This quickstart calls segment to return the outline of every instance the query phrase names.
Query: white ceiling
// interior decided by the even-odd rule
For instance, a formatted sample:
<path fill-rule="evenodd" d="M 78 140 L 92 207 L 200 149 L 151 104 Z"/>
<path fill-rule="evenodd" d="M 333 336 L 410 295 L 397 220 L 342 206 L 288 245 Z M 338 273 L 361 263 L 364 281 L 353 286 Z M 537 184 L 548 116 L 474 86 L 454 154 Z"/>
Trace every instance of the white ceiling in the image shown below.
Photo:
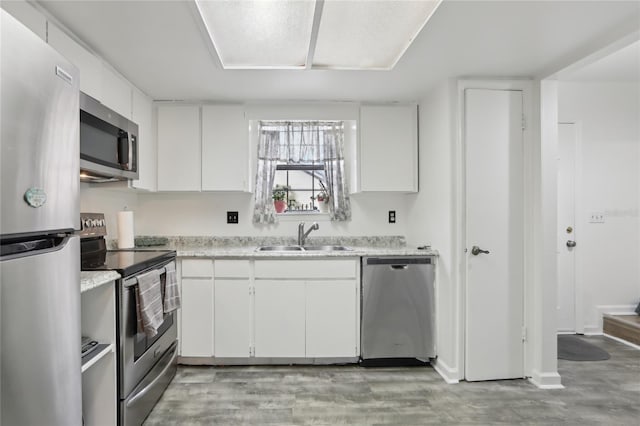
<path fill-rule="evenodd" d="M 637 41 L 625 47 L 586 66 L 576 71 L 563 75 L 562 80 L 581 81 L 636 82 L 640 81 L 640 41 Z"/>
<path fill-rule="evenodd" d="M 419 100 L 433 85 L 451 77 L 529 77 L 552 71 L 559 65 L 566 66 L 569 59 L 577 60 L 604 39 L 640 28 L 640 1 L 467 1 L 445 0 L 392 71 L 286 70 L 223 70 L 195 12 L 195 7 L 192 1 L 74 1 L 44 0 L 41 5 L 109 62 L 133 83 L 155 99 L 232 100 L 357 100 L 364 101 Z"/>

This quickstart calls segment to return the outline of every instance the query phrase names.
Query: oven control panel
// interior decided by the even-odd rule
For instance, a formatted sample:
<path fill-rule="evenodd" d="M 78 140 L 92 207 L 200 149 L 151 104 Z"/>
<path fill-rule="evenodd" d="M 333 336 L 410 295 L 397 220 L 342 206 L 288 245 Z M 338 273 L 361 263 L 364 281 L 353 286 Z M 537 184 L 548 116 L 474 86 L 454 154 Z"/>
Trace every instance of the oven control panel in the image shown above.
<path fill-rule="evenodd" d="M 79 235 L 83 238 L 106 236 L 106 222 L 103 213 L 80 213 L 80 219 L 81 229 Z"/>

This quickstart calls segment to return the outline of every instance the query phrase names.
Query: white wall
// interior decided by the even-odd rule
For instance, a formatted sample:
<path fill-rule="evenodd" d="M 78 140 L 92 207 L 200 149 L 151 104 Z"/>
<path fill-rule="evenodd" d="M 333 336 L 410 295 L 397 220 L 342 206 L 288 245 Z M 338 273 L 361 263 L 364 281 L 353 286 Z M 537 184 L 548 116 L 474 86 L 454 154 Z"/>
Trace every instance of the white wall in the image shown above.
<path fill-rule="evenodd" d="M 107 227 L 108 239 L 113 239 L 117 238 L 117 221 L 116 223 L 117 212 L 123 210 L 132 210 L 136 213 L 138 200 L 137 193 L 132 190 L 119 188 L 126 188 L 126 183 L 122 182 L 114 184 L 95 184 L 81 183 L 80 192 L 80 211 L 83 213 L 104 213 Z M 137 218 L 134 213 L 134 219 L 138 222 Z M 137 225 L 134 230 L 137 235 Z"/>
<path fill-rule="evenodd" d="M 135 235 L 199 236 L 297 236 L 297 224 L 302 221 L 310 223 L 317 220 L 320 224 L 320 230 L 314 232 L 311 236 L 336 236 L 345 235 L 352 236 L 375 235 L 405 235 L 407 228 L 407 196 L 402 194 L 377 193 L 357 194 L 351 196 L 352 218 L 350 222 L 331 222 L 326 215 L 281 216 L 280 223 L 272 226 L 256 225 L 251 222 L 253 210 L 253 194 L 213 193 L 144 193 L 126 189 L 115 188 L 109 185 L 81 184 L 81 212 L 104 212 L 107 223 L 108 239 L 117 238 L 116 213 L 125 208 L 134 211 Z M 239 212 L 239 224 L 226 224 L 226 213 L 230 210 Z M 388 224 L 388 210 L 396 210 L 396 224 Z"/>
<path fill-rule="evenodd" d="M 577 278 L 583 293 L 585 332 L 601 332 L 601 311 L 624 311 L 640 301 L 640 83 L 574 82 L 564 82 L 559 83 L 559 120 L 563 122 L 576 122 L 580 133 L 577 163 L 577 170 L 583 172 L 576 177 L 580 181 L 576 195 L 576 258 Z M 588 223 L 590 212 L 604 212 L 606 218 L 603 224 Z"/>
<path fill-rule="evenodd" d="M 304 216 L 281 216 L 280 223 L 272 226 L 256 225 L 252 223 L 253 205 L 253 194 L 207 193 L 159 193 L 157 194 L 139 194 L 136 216 L 136 233 L 142 235 L 178 235 L 199 236 L 203 235 L 222 236 L 297 236 L 297 226 L 300 221 L 311 222 L 316 221 L 320 222 L 320 229 L 312 234 L 316 236 L 365 235 L 406 235 L 406 196 L 401 194 L 359 194 L 351 196 L 352 218 L 350 222 L 330 222 L 327 216 L 310 215 Z M 226 224 L 226 213 L 228 211 L 239 211 L 239 224 Z M 388 224 L 387 210 L 396 210 L 397 220 L 396 224 Z"/>
<path fill-rule="evenodd" d="M 407 241 L 409 245 L 431 244 L 439 253 L 437 272 L 437 336 L 438 368 L 450 380 L 461 379 L 460 352 L 459 342 L 460 332 L 460 293 L 454 256 L 455 222 L 456 218 L 455 205 L 455 143 L 453 119 L 453 101 L 455 97 L 455 83 L 445 81 L 433 89 L 419 104 L 419 158 L 420 170 L 419 193 L 408 196 L 408 204 L 407 221 L 410 225 L 407 234 Z"/>

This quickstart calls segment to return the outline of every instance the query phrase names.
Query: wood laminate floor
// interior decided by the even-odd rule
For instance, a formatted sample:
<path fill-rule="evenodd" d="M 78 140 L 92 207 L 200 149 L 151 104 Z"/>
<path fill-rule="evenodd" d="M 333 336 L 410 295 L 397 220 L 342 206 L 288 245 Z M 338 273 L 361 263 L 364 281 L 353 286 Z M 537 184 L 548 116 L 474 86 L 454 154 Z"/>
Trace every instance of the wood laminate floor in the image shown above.
<path fill-rule="evenodd" d="M 355 366 L 180 367 L 176 376 L 146 421 L 145 426 L 160 425 L 423 425 L 429 424 L 450 425 L 536 424 L 541 425 L 640 425 L 640 351 L 602 336 L 583 338 L 609 352 L 612 359 L 595 362 L 579 362 L 559 360 L 559 370 L 565 390 L 540 390 L 526 380 L 510 380 L 447 385 L 431 367 L 395 368 L 362 368 Z"/>

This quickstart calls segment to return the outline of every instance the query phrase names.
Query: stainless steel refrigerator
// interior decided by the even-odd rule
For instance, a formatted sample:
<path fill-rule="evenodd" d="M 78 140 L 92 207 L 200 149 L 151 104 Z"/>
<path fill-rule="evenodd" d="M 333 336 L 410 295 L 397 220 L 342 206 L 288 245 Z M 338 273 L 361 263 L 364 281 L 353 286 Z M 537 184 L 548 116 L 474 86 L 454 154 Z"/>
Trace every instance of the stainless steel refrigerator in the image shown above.
<path fill-rule="evenodd" d="M 82 425 L 79 239 L 72 234 L 79 226 L 79 100 L 78 71 L 74 66 L 5 11 L 1 9 L 0 68 L 0 135 L 0 196 L 0 328 L 1 400 L 0 417 L 2 425 Z"/>

